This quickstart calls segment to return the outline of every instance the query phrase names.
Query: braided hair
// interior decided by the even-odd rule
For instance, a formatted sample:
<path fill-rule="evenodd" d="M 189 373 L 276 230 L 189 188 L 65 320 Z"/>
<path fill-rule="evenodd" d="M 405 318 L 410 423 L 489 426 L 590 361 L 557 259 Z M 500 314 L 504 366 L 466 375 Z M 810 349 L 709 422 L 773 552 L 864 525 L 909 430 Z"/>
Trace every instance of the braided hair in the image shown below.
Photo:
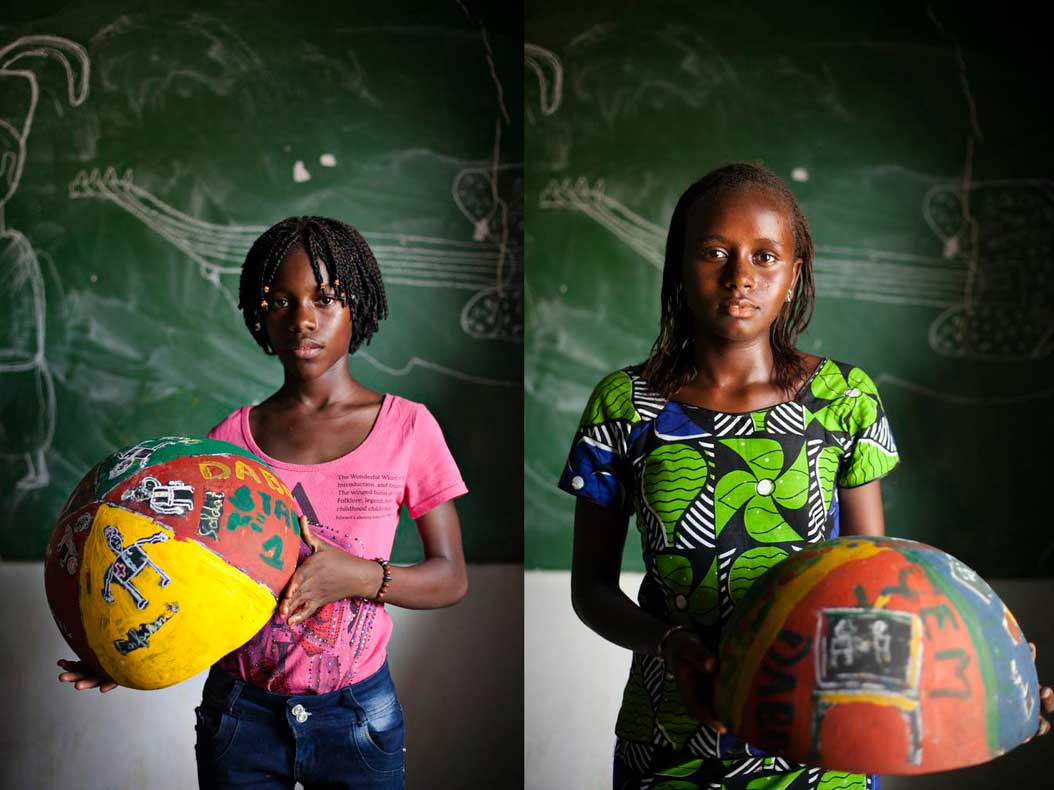
<path fill-rule="evenodd" d="M 774 368 L 773 382 L 789 395 L 805 376 L 805 362 L 794 345 L 812 317 L 815 294 L 813 268 L 814 248 L 807 221 L 796 199 L 782 179 L 761 165 L 736 161 L 713 170 L 691 185 L 681 196 L 673 213 L 667 238 L 661 296 L 660 330 L 649 357 L 638 369 L 655 390 L 668 397 L 695 378 L 693 318 L 685 300 L 682 276 L 688 211 L 700 200 L 710 200 L 744 187 L 756 187 L 766 190 L 786 205 L 792 215 L 794 234 L 794 259 L 801 258 L 802 264 L 791 301 L 783 306 L 770 329 Z"/>
<path fill-rule="evenodd" d="M 387 300 L 379 266 L 367 242 L 355 228 L 337 220 L 314 216 L 288 217 L 268 229 L 253 244 L 242 267 L 239 294 L 239 305 L 246 325 L 255 340 L 267 354 L 275 354 L 263 325 L 263 314 L 267 307 L 269 291 L 281 263 L 295 246 L 300 245 L 307 254 L 317 283 L 321 286 L 323 265 L 339 300 L 351 307 L 352 333 L 348 354 L 354 353 L 364 342 L 368 344 L 381 321 L 388 316 Z"/>

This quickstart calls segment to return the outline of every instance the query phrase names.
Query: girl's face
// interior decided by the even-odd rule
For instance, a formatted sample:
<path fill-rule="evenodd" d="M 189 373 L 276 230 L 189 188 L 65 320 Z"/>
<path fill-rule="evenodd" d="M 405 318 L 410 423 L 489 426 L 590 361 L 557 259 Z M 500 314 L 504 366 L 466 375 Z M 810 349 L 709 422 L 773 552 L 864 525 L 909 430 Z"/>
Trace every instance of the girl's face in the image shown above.
<path fill-rule="evenodd" d="M 793 219 L 790 211 L 776 196 L 757 186 L 745 186 L 721 195 L 697 201 L 688 211 L 682 272 L 682 280 L 687 304 L 693 315 L 697 337 L 717 337 L 733 341 L 749 341 L 768 337 L 769 329 L 781 310 L 787 307 L 787 294 L 795 285 L 803 261 L 794 257 Z"/>
<path fill-rule="evenodd" d="M 346 365 L 352 330 L 350 309 L 338 299 L 330 283 L 324 266 L 321 267 L 323 281 L 321 285 L 317 283 L 306 251 L 298 244 L 287 255 L 280 265 L 267 295 L 268 306 L 265 316 L 265 328 L 271 345 L 287 371 L 303 379 L 313 378 L 339 364 Z"/>

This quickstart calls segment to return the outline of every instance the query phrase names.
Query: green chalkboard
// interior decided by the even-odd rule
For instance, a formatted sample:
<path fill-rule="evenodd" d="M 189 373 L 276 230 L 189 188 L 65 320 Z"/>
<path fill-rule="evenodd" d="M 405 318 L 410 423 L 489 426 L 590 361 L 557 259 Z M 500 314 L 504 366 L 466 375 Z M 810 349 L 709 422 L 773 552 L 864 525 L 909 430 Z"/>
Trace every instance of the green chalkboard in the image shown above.
<path fill-rule="evenodd" d="M 883 485 L 888 532 L 940 545 L 989 577 L 1049 575 L 1054 549 L 1046 508 L 1054 422 L 1054 155 L 1049 144 L 1050 111 L 1044 106 L 1052 63 L 1028 30 L 1039 22 L 954 3 L 883 3 L 671 2 L 656 4 L 588 0 L 582 3 L 531 2 L 527 14 L 526 349 L 525 561 L 529 568 L 569 568 L 573 500 L 555 488 L 581 410 L 592 387 L 606 372 L 645 359 L 656 332 L 665 228 L 681 190 L 712 167 L 737 158 L 762 162 L 785 178 L 804 206 L 817 244 L 817 310 L 802 349 L 858 364 L 875 377 L 901 451 L 902 464 Z M 626 565 L 641 568 L 635 541 L 630 540 Z"/>
<path fill-rule="evenodd" d="M 170 2 L 145 6 L 103 2 L 34 5 L 6 14 L 0 37 L 0 149 L 4 166 L 0 261 L 0 555 L 9 560 L 41 559 L 51 522 L 83 472 L 120 446 L 163 434 L 201 435 L 238 405 L 265 399 L 281 382 L 281 366 L 254 345 L 236 309 L 238 272 L 251 241 L 266 227 L 285 216 L 321 213 L 358 226 L 373 246 L 387 282 L 391 315 L 371 344 L 351 359 L 352 373 L 372 387 L 423 402 L 436 414 L 471 492 L 459 505 L 469 562 L 518 562 L 522 556 L 520 464 L 522 456 L 522 293 L 523 65 L 521 15 L 477 2 Z M 413 524 L 403 523 L 397 538 L 396 560 L 409 561 L 421 553 Z"/>

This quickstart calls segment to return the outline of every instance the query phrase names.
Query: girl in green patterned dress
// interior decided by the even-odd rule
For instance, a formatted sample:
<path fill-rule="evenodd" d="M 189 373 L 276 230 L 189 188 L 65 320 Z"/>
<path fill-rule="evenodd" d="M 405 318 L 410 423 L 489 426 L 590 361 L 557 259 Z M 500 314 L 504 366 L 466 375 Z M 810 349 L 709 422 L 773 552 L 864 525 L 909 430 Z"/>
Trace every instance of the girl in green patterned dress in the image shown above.
<path fill-rule="evenodd" d="M 876 788 L 877 778 L 807 767 L 765 754 L 727 732 L 711 710 L 716 647 L 722 625 L 755 578 L 797 548 L 842 534 L 884 534 L 880 481 L 898 462 L 897 449 L 873 381 L 856 366 L 799 352 L 794 343 L 809 321 L 813 305 L 813 247 L 806 219 L 786 185 L 767 169 L 736 163 L 712 171 L 682 194 L 670 223 L 663 276 L 661 331 L 645 363 L 609 374 L 597 385 L 584 412 L 560 486 L 577 497 L 572 578 L 573 607 L 584 622 L 607 639 L 635 653 L 616 728 L 615 789 L 685 790 L 693 788 Z M 636 605 L 619 590 L 619 573 L 630 513 L 635 513 L 646 570 Z"/>
<path fill-rule="evenodd" d="M 898 463 L 897 450 L 874 383 L 859 367 L 798 352 L 794 343 L 809 322 L 813 305 L 813 246 L 806 219 L 785 183 L 763 167 L 740 163 L 713 170 L 683 193 L 672 216 L 665 256 L 660 334 L 644 364 L 611 373 L 598 384 L 585 409 L 559 486 L 577 497 L 572 578 L 573 606 L 584 622 L 608 640 L 635 653 L 616 728 L 615 788 L 767 790 L 878 788 L 878 778 L 798 765 L 764 753 L 727 732 L 711 711 L 716 648 L 722 625 L 753 581 L 772 565 L 809 543 L 848 534 L 884 535 L 880 479 Z M 646 571 L 636 605 L 621 592 L 618 581 L 630 513 L 635 513 Z M 1039 736 L 1049 732 L 1054 690 L 1042 687 Z"/>

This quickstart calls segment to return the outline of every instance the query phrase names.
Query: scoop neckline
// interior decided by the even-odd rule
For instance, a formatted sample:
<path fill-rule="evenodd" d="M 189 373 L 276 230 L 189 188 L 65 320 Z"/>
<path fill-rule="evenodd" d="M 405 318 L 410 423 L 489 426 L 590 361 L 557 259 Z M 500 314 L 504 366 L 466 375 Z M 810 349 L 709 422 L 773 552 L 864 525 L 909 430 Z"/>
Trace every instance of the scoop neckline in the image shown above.
<path fill-rule="evenodd" d="M 382 422 L 387 416 L 394 404 L 395 396 L 388 393 L 382 393 L 383 400 L 381 406 L 370 430 L 362 441 L 354 448 L 347 453 L 334 459 L 316 464 L 297 464 L 274 458 L 266 453 L 260 448 L 252 434 L 249 419 L 249 415 L 254 406 L 247 405 L 242 408 L 241 427 L 246 443 L 253 452 L 273 467 L 296 471 L 304 471 L 319 470 L 344 462 L 363 451 L 373 440 Z"/>
<path fill-rule="evenodd" d="M 738 416 L 746 416 L 758 412 L 767 411 L 780 406 L 798 402 L 804 396 L 819 373 L 831 359 L 827 357 L 820 357 L 816 366 L 796 392 L 792 398 L 773 404 L 745 411 L 734 412 L 718 410 L 669 397 L 666 402 L 674 403 L 680 406 L 719 415 Z"/>

